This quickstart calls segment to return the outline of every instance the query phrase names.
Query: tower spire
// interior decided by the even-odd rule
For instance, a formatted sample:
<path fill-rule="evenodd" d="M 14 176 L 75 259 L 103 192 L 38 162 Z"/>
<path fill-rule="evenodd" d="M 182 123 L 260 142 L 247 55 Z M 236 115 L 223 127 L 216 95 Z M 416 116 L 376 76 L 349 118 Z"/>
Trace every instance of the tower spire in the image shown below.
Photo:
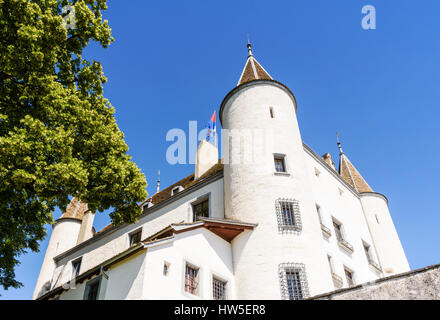
<path fill-rule="evenodd" d="M 158 170 L 158 174 L 157 187 L 156 193 L 159 193 L 160 189 L 160 170 Z"/>
<path fill-rule="evenodd" d="M 252 46 L 250 42 L 249 33 L 247 36 L 248 39 L 247 40 L 248 58 L 250 56 L 253 56 L 252 50 Z"/>
<path fill-rule="evenodd" d="M 237 86 L 248 82 L 260 79 L 265 80 L 274 80 L 268 73 L 258 62 L 255 58 L 252 51 L 252 45 L 248 37 L 247 47 L 248 55 L 246 63 L 239 80 Z"/>
<path fill-rule="evenodd" d="M 343 151 L 342 148 L 341 143 L 339 139 L 338 133 L 336 133 L 337 139 L 337 144 L 340 151 L 339 172 L 340 176 L 358 192 L 360 193 L 367 192 L 374 192 L 362 176 L 350 161 Z"/>
<path fill-rule="evenodd" d="M 340 151 L 340 155 L 344 154 L 343 149 L 342 151 L 341 141 L 340 143 L 338 132 L 336 132 L 337 144 Z"/>

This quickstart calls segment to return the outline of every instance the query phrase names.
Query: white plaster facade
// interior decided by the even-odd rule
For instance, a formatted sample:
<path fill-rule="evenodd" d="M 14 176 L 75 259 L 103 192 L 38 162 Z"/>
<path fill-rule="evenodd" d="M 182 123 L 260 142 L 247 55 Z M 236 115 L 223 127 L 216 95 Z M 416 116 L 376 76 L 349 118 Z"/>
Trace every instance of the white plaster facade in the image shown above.
<path fill-rule="evenodd" d="M 305 267 L 301 276 L 308 288 L 308 295 L 312 296 L 336 290 L 335 277 L 342 280 L 342 286 L 348 286 L 345 270 L 351 270 L 355 285 L 409 270 L 409 266 L 389 212 L 386 197 L 374 192 L 360 193 L 343 179 L 338 172 L 302 142 L 296 115 L 296 98 L 286 86 L 271 79 L 258 79 L 254 60 L 251 65 L 257 78 L 240 85 L 227 95 L 220 110 L 223 128 L 229 130 L 230 138 L 223 139 L 224 165 L 220 173 L 202 178 L 208 167 L 197 173 L 200 181 L 159 203 L 148 208 L 135 224 L 111 228 L 76 245 L 80 228 L 79 222 L 61 220 L 54 227 L 33 298 L 83 299 L 87 281 L 99 275 L 103 286 L 99 293 L 99 299 L 212 299 L 212 276 L 227 281 L 226 299 L 280 299 L 285 297 L 281 283 L 280 265 L 286 263 L 299 264 Z M 173 224 L 193 223 L 193 204 L 201 199 L 209 199 L 209 217 L 226 221 L 232 220 L 255 225 L 251 230 L 244 230 L 227 241 L 204 227 L 175 234 L 172 238 L 144 243 L 140 251 L 113 264 L 107 264 L 112 258 L 130 250 L 129 235 L 136 230 L 142 230 L 142 239 L 146 239 Z M 297 207 L 294 212 L 300 219 L 300 228 L 287 232 L 280 228 L 276 204 L 279 199 L 293 200 Z M 186 261 L 200 268 L 199 294 L 195 296 L 184 291 L 184 270 Z M 104 268 L 76 285 L 76 289 L 57 290 L 72 279 L 72 261 L 82 258 L 80 277 L 94 268 Z M 341 225 L 345 246 L 338 241 L 332 221 Z M 284 159 L 285 172 L 276 172 L 273 161 L 277 157 Z M 169 264 L 168 275 L 163 275 L 164 262 Z M 246 130 L 242 137 L 237 138 L 237 130 Z M 50 290 L 44 290 L 43 284 L 49 282 Z M 364 248 L 369 245 L 369 260 Z M 242 77 L 247 76 L 245 67 Z M 250 143 L 254 149 L 247 149 Z"/>

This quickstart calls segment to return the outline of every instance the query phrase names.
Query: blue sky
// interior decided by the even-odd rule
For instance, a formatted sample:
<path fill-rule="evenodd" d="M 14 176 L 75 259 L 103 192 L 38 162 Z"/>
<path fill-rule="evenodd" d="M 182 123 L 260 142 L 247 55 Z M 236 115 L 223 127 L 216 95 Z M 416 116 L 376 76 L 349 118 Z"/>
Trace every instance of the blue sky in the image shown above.
<path fill-rule="evenodd" d="M 247 56 L 246 43 L 249 33 L 256 58 L 275 79 L 287 85 L 295 93 L 298 103 L 298 119 L 303 139 L 318 154 L 331 153 L 336 163 L 338 159 L 335 132 L 339 132 L 345 152 L 374 190 L 388 196 L 391 213 L 410 264 L 413 269 L 440 262 L 440 253 L 433 248 L 440 240 L 440 217 L 436 200 L 440 191 L 439 150 L 440 52 L 440 25 L 438 21 L 440 2 L 435 0 L 413 1 L 329 0 L 287 1 L 226 0 L 218 1 L 110 1 L 105 17 L 109 22 L 116 40 L 107 50 L 91 44 L 85 53 L 89 58 L 101 61 L 109 81 L 105 87 L 105 95 L 116 109 L 116 118 L 130 148 L 129 153 L 147 176 L 149 194 L 155 193 L 157 173 L 161 169 L 161 185 L 165 187 L 193 172 L 193 165 L 169 165 L 165 159 L 166 149 L 171 144 L 164 139 L 170 128 L 188 129 L 188 121 L 196 120 L 202 130 L 214 110 L 218 110 L 223 97 L 236 85 Z M 16 270 L 18 280 L 24 282 L 24 289 L 0 291 L 3 299 L 31 299 L 48 240 L 41 242 L 41 253 L 28 253 L 21 257 L 22 264 Z M 362 7 L 368 4 L 374 5 L 377 12 L 377 29 L 366 31 L 361 28 Z M 110 222 L 107 215 L 97 213 L 94 226 L 98 230 Z"/>

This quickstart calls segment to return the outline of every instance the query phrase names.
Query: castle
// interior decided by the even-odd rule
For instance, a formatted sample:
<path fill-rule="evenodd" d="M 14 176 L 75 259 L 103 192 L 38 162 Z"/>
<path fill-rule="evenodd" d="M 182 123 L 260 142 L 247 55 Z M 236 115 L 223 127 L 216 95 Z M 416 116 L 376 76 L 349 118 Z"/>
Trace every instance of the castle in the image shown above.
<path fill-rule="evenodd" d="M 274 142 L 259 149 L 258 161 L 244 164 L 242 139 L 228 137 L 222 141 L 228 156 L 238 155 L 238 161 L 218 160 L 218 148 L 203 140 L 197 151 L 194 173 L 152 196 L 141 204 L 143 213 L 135 224 L 110 225 L 97 232 L 93 228 L 94 213 L 87 209 L 87 205 L 74 198 L 67 209 L 54 225 L 35 290 L 33 299 L 252 299 L 303 299 L 409 271 L 409 266 L 389 212 L 386 196 L 374 191 L 357 170 L 339 145 L 340 157 L 338 170 L 328 153 L 321 157 L 302 141 L 296 114 L 297 106 L 295 96 L 287 86 L 273 79 L 255 58 L 249 43 L 247 60 L 237 86 L 228 93 L 221 104 L 219 115 L 222 127 L 232 132 L 245 129 L 272 134 Z"/>

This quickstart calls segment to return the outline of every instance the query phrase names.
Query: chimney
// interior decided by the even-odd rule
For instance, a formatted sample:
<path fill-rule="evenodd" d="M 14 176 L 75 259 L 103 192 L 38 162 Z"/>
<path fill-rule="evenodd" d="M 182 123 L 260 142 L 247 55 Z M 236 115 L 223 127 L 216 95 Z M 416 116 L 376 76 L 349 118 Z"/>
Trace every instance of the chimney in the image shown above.
<path fill-rule="evenodd" d="M 195 163 L 195 175 L 194 179 L 198 179 L 213 166 L 218 163 L 218 149 L 214 145 L 210 143 L 205 140 L 202 140 L 199 145 L 196 156 Z"/>
<path fill-rule="evenodd" d="M 93 232 L 94 212 L 87 210 L 84 214 L 82 220 L 78 237 L 77 244 L 79 244 L 93 237 Z"/>
<path fill-rule="evenodd" d="M 330 153 L 327 153 L 322 156 L 322 157 L 326 163 L 336 171 L 336 168 L 333 161 L 332 160 Z"/>

